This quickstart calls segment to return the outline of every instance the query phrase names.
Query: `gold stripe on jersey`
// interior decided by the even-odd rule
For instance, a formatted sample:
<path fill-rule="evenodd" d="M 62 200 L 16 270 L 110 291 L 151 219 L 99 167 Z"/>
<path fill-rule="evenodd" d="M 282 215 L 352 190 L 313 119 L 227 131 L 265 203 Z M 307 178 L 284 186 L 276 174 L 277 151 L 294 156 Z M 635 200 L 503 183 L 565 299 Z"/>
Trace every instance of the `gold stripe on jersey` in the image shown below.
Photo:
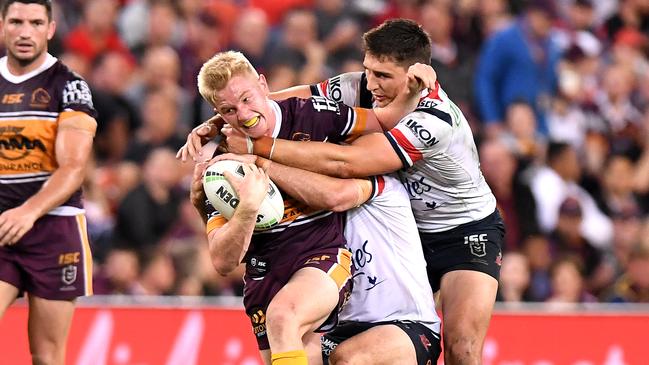
<path fill-rule="evenodd" d="M 93 288 L 92 284 L 93 272 L 93 264 L 91 251 L 87 231 L 87 224 L 86 219 L 84 214 L 78 214 L 76 218 L 78 228 L 82 246 L 82 252 L 84 263 L 83 262 L 84 278 L 85 281 L 84 286 L 84 292 L 86 296 L 93 295 Z"/>
<path fill-rule="evenodd" d="M 89 132 L 94 136 L 96 131 L 97 124 L 94 118 L 90 117 L 87 113 L 78 111 L 65 111 L 60 113 L 59 118 L 59 124 L 62 128 L 64 124 L 67 128 L 71 128 L 75 129 L 82 130 Z"/>
<path fill-rule="evenodd" d="M 207 223 L 206 230 L 207 234 L 208 234 L 215 229 L 223 227 L 227 222 L 227 219 L 220 215 L 217 215 L 210 218 Z"/>
<path fill-rule="evenodd" d="M 58 167 L 55 158 L 54 144 L 57 131 L 57 124 L 50 118 L 42 119 L 32 115 L 28 118 L 0 118 L 0 176 L 5 175 L 19 176 L 23 175 L 27 176 L 46 172 L 51 173 Z"/>
<path fill-rule="evenodd" d="M 344 249 L 339 249 L 337 257 L 337 263 L 332 266 L 328 271 L 328 275 L 334 280 L 338 287 L 338 289 L 341 289 L 351 277 L 351 254 L 348 250 Z"/>

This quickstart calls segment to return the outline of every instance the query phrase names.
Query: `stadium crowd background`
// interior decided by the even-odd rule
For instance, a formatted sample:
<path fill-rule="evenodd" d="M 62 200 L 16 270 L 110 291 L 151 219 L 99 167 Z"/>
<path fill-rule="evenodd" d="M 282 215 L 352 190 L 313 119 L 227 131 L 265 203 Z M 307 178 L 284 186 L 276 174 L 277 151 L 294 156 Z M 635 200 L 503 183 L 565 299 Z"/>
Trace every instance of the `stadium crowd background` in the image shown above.
<path fill-rule="evenodd" d="M 85 204 L 96 264 L 95 294 L 194 295 L 241 295 L 242 289 L 241 270 L 228 277 L 219 277 L 210 264 L 203 224 L 187 198 L 193 164 L 176 161 L 175 152 L 184 142 L 187 131 L 214 113 L 197 93 L 196 76 L 202 63 L 216 52 L 228 49 L 241 50 L 268 79 L 272 91 L 293 85 L 315 83 L 342 72 L 362 70 L 361 34 L 391 16 L 415 19 L 430 33 L 433 44 L 432 62 L 443 88 L 465 113 L 475 133 L 485 176 L 495 194 L 508 227 L 499 294 L 500 301 L 595 302 L 649 302 L 649 34 L 649 0 L 534 0 L 525 1 L 486 0 L 56 0 L 54 6 L 58 29 L 49 51 L 89 81 L 99 116 L 94 158 L 85 183 Z M 521 20 L 532 13 L 541 29 L 545 18 L 552 25 L 547 42 L 531 35 L 529 23 Z"/>

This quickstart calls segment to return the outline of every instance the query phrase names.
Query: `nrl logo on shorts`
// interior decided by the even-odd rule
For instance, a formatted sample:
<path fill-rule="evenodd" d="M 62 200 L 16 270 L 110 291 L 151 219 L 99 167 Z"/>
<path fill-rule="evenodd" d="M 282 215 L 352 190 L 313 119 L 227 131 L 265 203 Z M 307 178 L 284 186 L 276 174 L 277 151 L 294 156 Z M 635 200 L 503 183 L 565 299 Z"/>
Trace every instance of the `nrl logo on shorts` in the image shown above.
<path fill-rule="evenodd" d="M 72 265 L 69 265 L 62 269 L 62 282 L 67 285 L 70 285 L 76 281 L 77 275 L 77 267 Z"/>
<path fill-rule="evenodd" d="M 482 257 L 486 255 L 486 250 L 487 234 L 473 234 L 475 235 L 464 236 L 464 244 L 469 246 L 472 255 L 479 257 Z"/>

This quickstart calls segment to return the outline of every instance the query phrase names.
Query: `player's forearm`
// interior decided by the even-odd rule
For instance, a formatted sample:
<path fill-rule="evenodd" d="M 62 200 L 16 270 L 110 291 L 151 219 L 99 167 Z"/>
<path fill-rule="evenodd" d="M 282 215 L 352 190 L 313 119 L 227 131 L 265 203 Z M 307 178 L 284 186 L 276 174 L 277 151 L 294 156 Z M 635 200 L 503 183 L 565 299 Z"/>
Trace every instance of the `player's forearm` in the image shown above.
<path fill-rule="evenodd" d="M 322 142 L 312 142 L 292 141 L 279 139 L 275 139 L 268 137 L 263 137 L 255 141 L 254 153 L 259 156 L 270 159 L 285 165 L 329 176 L 340 177 L 345 177 L 344 172 L 341 168 L 346 161 L 343 146 Z"/>
<path fill-rule="evenodd" d="M 53 209 L 64 203 L 81 187 L 85 174 L 85 168 L 82 166 L 77 166 L 73 167 L 60 167 L 53 173 L 38 192 L 24 202 L 23 206 L 31 211 L 36 212 L 37 216 L 41 217 Z"/>
<path fill-rule="evenodd" d="M 274 100 L 282 100 L 294 97 L 306 99 L 312 96 L 311 90 L 309 85 L 298 85 L 300 86 L 295 86 L 285 89 L 279 91 L 271 92 L 269 97 Z"/>
<path fill-rule="evenodd" d="M 235 270 L 247 252 L 252 236 L 254 230 L 256 219 L 256 213 L 242 212 L 238 215 L 236 210 L 235 215 L 222 227 L 213 231 L 208 234 L 209 250 L 213 266 L 218 273 L 225 276 Z"/>
<path fill-rule="evenodd" d="M 368 197 L 359 196 L 361 192 L 355 180 L 349 179 L 342 179 L 331 177 L 297 168 L 290 167 L 285 165 L 260 158 L 261 165 L 267 172 L 272 180 L 284 191 L 294 198 L 315 209 L 322 209 L 334 211 L 344 211 L 357 206 L 361 203 L 365 201 Z"/>

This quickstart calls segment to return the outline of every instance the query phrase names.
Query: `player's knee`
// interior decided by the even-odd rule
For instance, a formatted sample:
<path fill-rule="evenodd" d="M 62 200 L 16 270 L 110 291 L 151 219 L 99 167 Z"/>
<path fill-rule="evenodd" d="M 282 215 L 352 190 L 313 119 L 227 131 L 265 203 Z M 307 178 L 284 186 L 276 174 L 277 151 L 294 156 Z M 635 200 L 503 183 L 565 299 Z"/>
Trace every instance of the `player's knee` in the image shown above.
<path fill-rule="evenodd" d="M 474 336 L 457 336 L 445 337 L 444 340 L 444 351 L 445 363 L 449 365 L 476 365 L 481 363 L 482 341 Z"/>
<path fill-rule="evenodd" d="M 32 361 L 32 365 L 63 365 L 63 361 L 59 360 L 58 356 L 54 353 L 46 353 L 31 353 Z"/>
<path fill-rule="evenodd" d="M 299 326 L 299 323 L 297 323 L 297 317 L 295 311 L 290 308 L 283 306 L 274 306 L 268 308 L 266 315 L 266 324 L 269 334 L 279 335 L 282 333 L 286 332 L 287 329 L 292 328 Z"/>
<path fill-rule="evenodd" d="M 336 348 L 331 354 L 329 358 L 329 365 L 359 365 L 364 364 L 363 360 L 361 359 L 351 351 L 348 351 L 344 348 Z"/>

